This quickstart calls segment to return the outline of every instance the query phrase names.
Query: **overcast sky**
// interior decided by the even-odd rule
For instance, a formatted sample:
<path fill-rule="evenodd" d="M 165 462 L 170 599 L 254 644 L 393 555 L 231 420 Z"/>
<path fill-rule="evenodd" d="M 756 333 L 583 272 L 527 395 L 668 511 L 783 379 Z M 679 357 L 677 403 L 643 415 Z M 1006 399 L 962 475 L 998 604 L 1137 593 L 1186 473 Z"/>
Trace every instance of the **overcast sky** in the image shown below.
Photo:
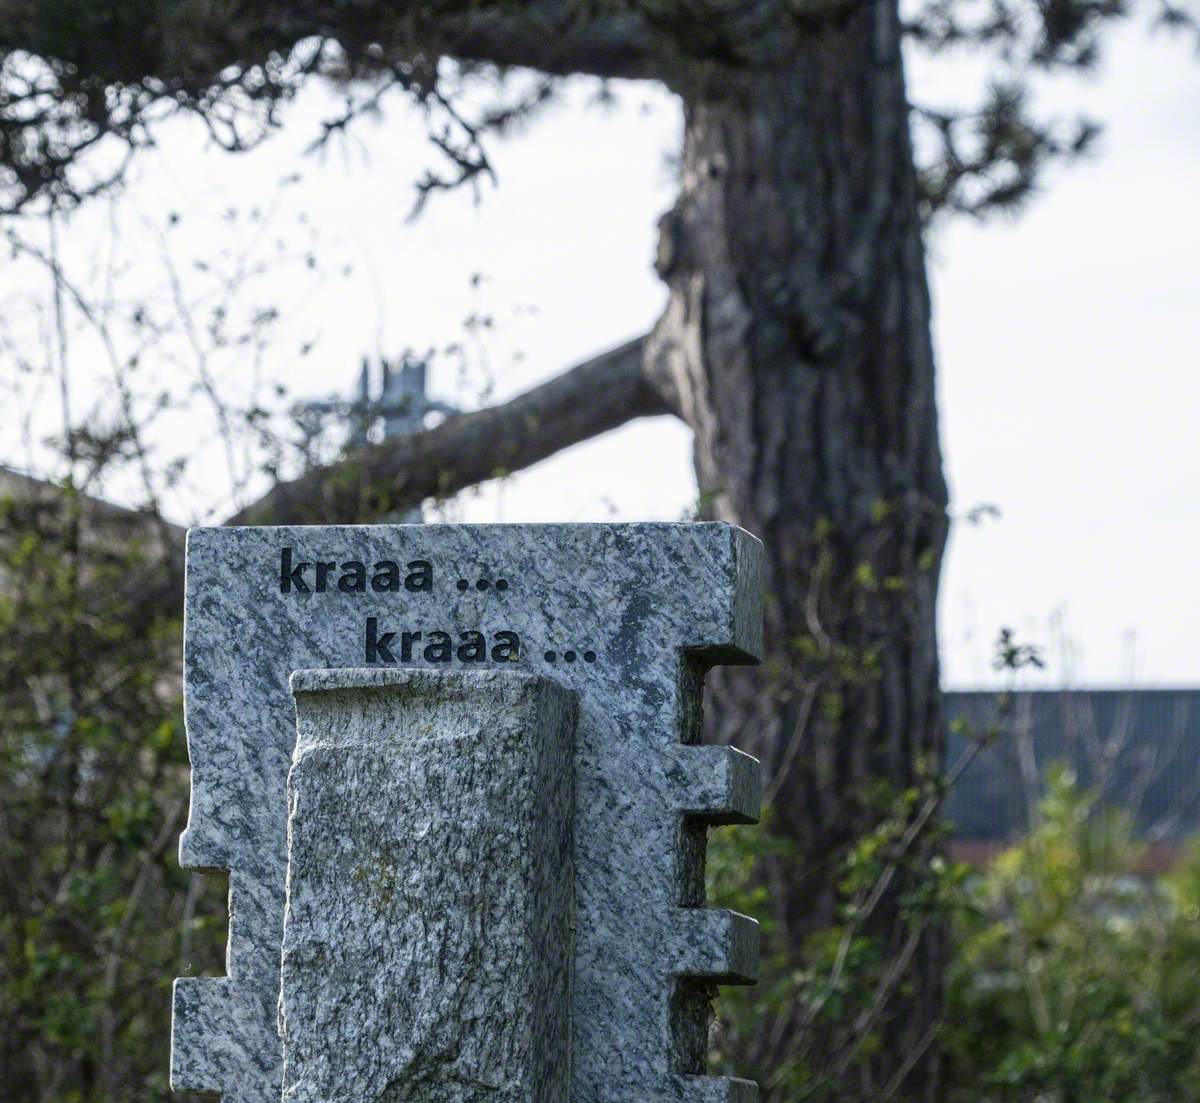
<path fill-rule="evenodd" d="M 1005 624 L 1048 649 L 1044 685 L 1193 685 L 1200 682 L 1200 574 L 1194 566 L 1200 535 L 1195 489 L 1200 479 L 1200 65 L 1186 46 L 1128 28 L 1112 40 L 1099 75 L 1054 86 L 1043 101 L 1049 107 L 1084 110 L 1106 122 L 1105 134 L 1091 163 L 1051 174 L 1043 195 L 1017 220 L 946 225 L 930 241 L 943 441 L 955 513 L 991 502 L 1002 515 L 978 527 L 955 525 L 942 587 L 941 638 L 947 686 L 989 684 L 992 641 Z M 232 158 L 211 150 L 193 125 L 172 126 L 140 167 L 130 204 L 153 219 L 173 209 L 217 210 L 228 196 L 247 206 L 267 201 L 279 176 L 300 167 L 305 176 L 287 201 L 318 227 L 330 257 L 354 259 L 352 275 L 326 278 L 314 295 L 303 271 L 281 273 L 284 297 L 304 298 L 288 332 L 320 334 L 316 352 L 285 367 L 293 391 L 318 396 L 352 387 L 359 356 L 441 345 L 460 336 L 463 317 L 481 305 L 498 317 L 488 348 L 497 398 L 514 394 L 591 354 L 646 331 L 662 307 L 665 292 L 651 269 L 655 219 L 673 200 L 669 156 L 679 143 L 679 107 L 653 87 L 621 85 L 613 110 L 587 105 L 595 87 L 582 81 L 524 132 L 494 149 L 501 183 L 477 207 L 466 194 L 441 198 L 414 225 L 406 222 L 412 183 L 430 157 L 416 114 L 400 105 L 360 131 L 366 149 L 301 160 L 300 152 L 332 109 L 328 92 L 313 90 L 290 109 L 284 131 L 254 154 Z M 460 502 L 452 515 L 471 521 L 676 519 L 695 498 L 687 431 L 666 418 L 629 425 Z M 917 97 L 962 98 L 979 79 L 969 65 L 915 64 L 910 75 Z M 105 389 L 103 370 L 75 366 L 78 408 Z M 95 247 L 96 217 L 76 223 L 63 250 L 78 257 Z M 176 429 L 203 450 L 212 430 L 194 418 Z M 4 459 L 26 465 L 9 409 Z M 0 290 L 11 296 L 29 272 L 8 266 Z M 212 227 L 198 218 L 186 245 L 199 250 Z M 464 392 L 445 371 L 432 389 L 461 398 Z M 488 278 L 474 291 L 467 277 L 476 270 Z"/>

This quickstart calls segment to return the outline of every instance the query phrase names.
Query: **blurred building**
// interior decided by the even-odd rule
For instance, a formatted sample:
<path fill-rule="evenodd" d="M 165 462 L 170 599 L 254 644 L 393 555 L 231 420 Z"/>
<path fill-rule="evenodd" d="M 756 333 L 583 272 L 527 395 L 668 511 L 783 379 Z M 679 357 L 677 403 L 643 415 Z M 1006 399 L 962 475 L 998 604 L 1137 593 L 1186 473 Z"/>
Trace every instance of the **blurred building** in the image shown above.
<path fill-rule="evenodd" d="M 1147 869 L 1160 869 L 1170 864 L 1185 843 L 1200 834 L 1200 690 L 1117 690 L 1040 691 L 1017 693 L 993 743 L 979 752 L 956 782 L 947 800 L 946 815 L 951 823 L 952 853 L 963 860 L 981 864 L 1027 832 L 1035 821 L 1040 779 L 1053 763 L 1067 765 L 1083 788 L 1097 793 L 1100 807 L 1119 809 L 1131 818 L 1139 838 L 1147 845 Z M 967 752 L 975 735 L 997 724 L 998 700 L 995 692 L 951 692 L 944 695 L 948 731 L 946 761 L 949 769 Z"/>

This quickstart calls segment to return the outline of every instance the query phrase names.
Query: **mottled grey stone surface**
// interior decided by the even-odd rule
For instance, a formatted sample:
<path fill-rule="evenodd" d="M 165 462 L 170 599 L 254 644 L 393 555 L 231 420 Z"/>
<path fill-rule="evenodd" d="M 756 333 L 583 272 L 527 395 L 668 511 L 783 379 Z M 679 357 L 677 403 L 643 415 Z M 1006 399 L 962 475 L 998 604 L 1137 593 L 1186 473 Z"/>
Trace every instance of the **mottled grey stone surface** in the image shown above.
<path fill-rule="evenodd" d="M 289 780 L 287 901 L 282 951 L 280 1012 L 285 1103 L 569 1103 L 570 983 L 573 954 L 573 759 L 577 696 L 546 677 L 499 668 L 449 671 L 381 669 L 309 670 L 292 674 L 299 733 Z"/>
<path fill-rule="evenodd" d="M 702 670 L 715 663 L 753 661 L 761 647 L 760 547 L 753 536 L 716 524 L 203 528 L 189 533 L 185 649 L 186 722 L 193 772 L 191 815 L 180 848 L 187 867 L 230 871 L 228 976 L 177 981 L 171 1081 L 176 1088 L 216 1092 L 234 1103 L 277 1103 L 282 1089 L 282 1051 L 277 1022 L 287 857 L 286 781 L 295 740 L 295 715 L 287 680 L 296 669 L 374 666 L 433 670 L 510 668 L 549 676 L 577 692 L 575 860 L 576 939 L 573 984 L 571 1103 L 712 1103 L 752 1098 L 745 1082 L 702 1077 L 706 1004 L 711 982 L 751 980 L 758 941 L 751 920 L 702 907 L 703 823 L 751 821 L 757 815 L 757 765 L 732 749 L 698 746 Z M 284 548 L 297 575 L 306 588 L 280 582 Z M 403 657 L 403 631 L 423 633 Z"/>

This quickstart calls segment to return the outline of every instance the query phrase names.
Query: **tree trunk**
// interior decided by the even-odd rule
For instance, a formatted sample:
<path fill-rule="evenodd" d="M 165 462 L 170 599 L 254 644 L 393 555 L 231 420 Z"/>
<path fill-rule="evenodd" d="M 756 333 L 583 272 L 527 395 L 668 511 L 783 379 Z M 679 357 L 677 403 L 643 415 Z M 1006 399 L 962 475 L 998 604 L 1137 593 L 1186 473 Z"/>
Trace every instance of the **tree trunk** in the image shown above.
<path fill-rule="evenodd" d="M 651 339 L 648 355 L 669 378 L 676 406 L 693 430 L 702 513 L 741 524 L 765 540 L 768 658 L 765 671 L 714 675 L 709 720 L 716 739 L 736 741 L 764 759 L 775 833 L 795 844 L 796 859 L 773 858 L 772 899 L 795 967 L 823 968 L 810 936 L 844 923 L 846 855 L 940 765 L 942 741 L 935 628 L 936 589 L 946 529 L 946 493 L 939 452 L 928 300 L 895 3 L 880 0 L 839 10 L 805 36 L 786 65 L 688 96 L 681 196 L 662 226 L 658 268 L 670 287 L 669 307 Z M 925 843 L 900 868 L 863 931 L 882 955 L 870 992 L 842 1011 L 778 1008 L 747 1054 L 764 1082 L 786 1052 L 803 1053 L 817 1100 L 933 1100 L 939 1090 L 936 1033 L 941 1001 L 943 930 L 902 907 L 930 860 Z M 768 1090 L 766 1098 L 791 1099 L 785 1089 Z"/>

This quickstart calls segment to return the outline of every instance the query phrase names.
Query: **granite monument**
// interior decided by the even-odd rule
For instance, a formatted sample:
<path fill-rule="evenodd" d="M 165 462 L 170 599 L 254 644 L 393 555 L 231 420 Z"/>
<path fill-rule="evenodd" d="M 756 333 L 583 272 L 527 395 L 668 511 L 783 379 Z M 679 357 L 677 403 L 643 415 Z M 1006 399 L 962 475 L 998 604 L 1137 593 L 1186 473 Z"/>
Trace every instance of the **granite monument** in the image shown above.
<path fill-rule="evenodd" d="M 754 821 L 758 807 L 757 762 L 732 748 L 700 745 L 703 673 L 714 664 L 754 662 L 761 650 L 761 546 L 746 532 L 721 524 L 596 524 L 196 529 L 189 533 L 185 617 L 185 708 L 192 777 L 191 815 L 179 849 L 184 866 L 229 875 L 227 975 L 176 981 L 171 1086 L 244 1103 L 742 1103 L 755 1097 L 752 1083 L 703 1075 L 712 985 L 753 981 L 758 929 L 746 916 L 704 907 L 704 846 L 709 825 Z"/>

